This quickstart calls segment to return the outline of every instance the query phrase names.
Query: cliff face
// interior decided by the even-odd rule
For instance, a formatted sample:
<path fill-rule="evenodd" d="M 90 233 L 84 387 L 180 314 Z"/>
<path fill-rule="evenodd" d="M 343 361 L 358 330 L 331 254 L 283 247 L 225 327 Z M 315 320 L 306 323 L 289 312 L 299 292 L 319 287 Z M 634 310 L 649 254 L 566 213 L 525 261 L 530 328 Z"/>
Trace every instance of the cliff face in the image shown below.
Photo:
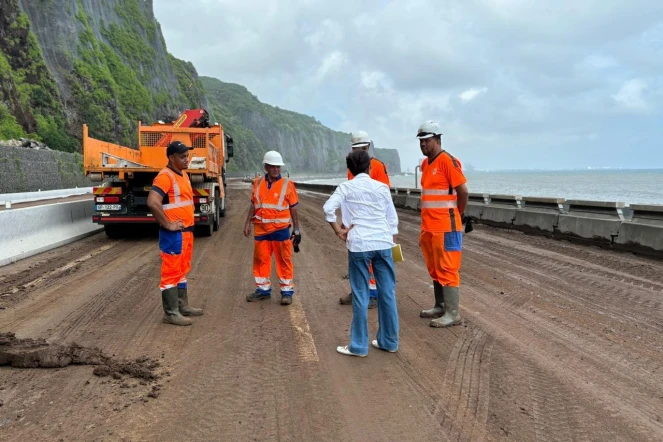
<path fill-rule="evenodd" d="M 397 149 L 389 149 L 375 148 L 375 156 L 387 165 L 389 175 L 401 174 L 401 166 L 399 153 Z"/>
<path fill-rule="evenodd" d="M 349 151 L 349 134 L 330 130 L 314 118 L 261 103 L 245 87 L 209 78 L 199 79 L 194 66 L 169 54 L 158 23 L 154 17 L 152 0 L 0 0 L 0 140 L 27 137 L 38 139 L 53 149 L 81 153 L 82 123 L 88 124 L 92 137 L 128 146 L 136 146 L 137 120 L 149 123 L 158 120 L 172 120 L 186 108 L 207 108 L 214 119 L 222 124 L 236 140 L 235 159 L 228 164 L 230 171 L 260 171 L 262 155 L 269 150 L 280 150 L 290 171 L 320 173 L 345 173 L 345 157 Z M 384 151 L 377 156 L 387 163 L 391 174 L 401 170 L 397 152 Z"/>
<path fill-rule="evenodd" d="M 213 114 L 235 138 L 236 144 L 240 147 L 233 170 L 254 171 L 262 170 L 261 162 L 264 151 L 277 150 L 283 155 L 286 168 L 294 172 L 337 173 L 344 174 L 346 170 L 345 158 L 350 150 L 350 134 L 331 130 L 312 117 L 262 103 L 244 87 L 236 84 L 222 82 L 214 78 L 200 77 L 206 90 Z M 390 174 L 400 173 L 400 161 L 396 149 L 376 149 L 376 156 L 386 163 Z"/>
<path fill-rule="evenodd" d="M 312 117 L 282 109 L 262 103 L 243 86 L 235 84 L 222 82 L 214 78 L 200 77 L 207 93 L 213 115 L 220 120 L 233 137 L 242 152 L 236 158 L 235 170 L 254 171 L 262 170 L 261 162 L 263 154 L 270 150 L 277 150 L 283 155 L 287 170 L 300 172 L 304 171 L 322 173 L 342 173 L 345 169 L 344 158 L 349 150 L 349 134 L 334 131 L 324 126 Z"/>
<path fill-rule="evenodd" d="M 87 123 L 94 137 L 135 146 L 136 120 L 149 122 L 176 116 L 185 108 L 207 107 L 207 103 L 193 66 L 168 54 L 160 28 L 154 17 L 151 0 L 0 0 L 3 24 L 0 34 L 0 65 L 4 80 L 9 78 L 10 87 L 2 86 L 2 102 L 26 133 L 35 133 L 55 149 L 76 150 L 79 144 L 82 123 Z M 69 135 L 67 142 L 45 135 L 48 124 L 48 111 L 58 120 L 50 122 Z"/>

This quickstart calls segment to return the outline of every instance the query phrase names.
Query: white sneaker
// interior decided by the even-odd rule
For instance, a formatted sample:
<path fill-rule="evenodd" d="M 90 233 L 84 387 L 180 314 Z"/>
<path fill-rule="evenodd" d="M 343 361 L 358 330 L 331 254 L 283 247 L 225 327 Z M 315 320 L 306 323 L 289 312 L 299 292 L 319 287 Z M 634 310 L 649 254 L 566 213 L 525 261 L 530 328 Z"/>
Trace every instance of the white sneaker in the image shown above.
<path fill-rule="evenodd" d="M 352 356 L 362 357 L 366 357 L 367 355 L 356 354 L 351 352 L 348 348 L 348 346 L 338 346 L 336 350 L 337 350 L 337 352 L 345 355 Z"/>
<path fill-rule="evenodd" d="M 377 340 L 372 340 L 371 345 L 372 343 L 372 346 L 378 349 L 392 353 L 394 353 L 398 350 L 390 350 L 384 349 L 378 346 L 378 344 Z"/>

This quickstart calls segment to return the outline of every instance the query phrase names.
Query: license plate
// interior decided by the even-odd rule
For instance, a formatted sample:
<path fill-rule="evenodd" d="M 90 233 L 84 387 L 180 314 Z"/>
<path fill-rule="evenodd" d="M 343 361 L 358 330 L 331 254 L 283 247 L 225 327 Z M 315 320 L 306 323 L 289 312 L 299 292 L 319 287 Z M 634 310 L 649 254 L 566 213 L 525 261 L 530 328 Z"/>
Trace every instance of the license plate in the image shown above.
<path fill-rule="evenodd" d="M 203 212 L 209 212 L 210 210 L 210 205 L 208 204 L 201 204 L 200 207 L 200 211 Z"/>
<path fill-rule="evenodd" d="M 119 204 L 100 204 L 96 205 L 96 210 L 99 211 L 114 211 L 121 210 L 121 205 Z"/>

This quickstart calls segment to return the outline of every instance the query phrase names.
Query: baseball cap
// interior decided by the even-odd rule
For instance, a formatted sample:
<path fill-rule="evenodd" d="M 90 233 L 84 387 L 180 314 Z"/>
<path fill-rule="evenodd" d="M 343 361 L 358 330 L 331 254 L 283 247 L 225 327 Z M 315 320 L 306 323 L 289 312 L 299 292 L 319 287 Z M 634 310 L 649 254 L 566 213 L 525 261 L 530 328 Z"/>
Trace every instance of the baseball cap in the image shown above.
<path fill-rule="evenodd" d="M 182 153 L 189 152 L 187 151 L 194 149 L 191 147 L 189 147 L 180 141 L 173 141 L 168 145 L 167 150 L 167 156 L 169 156 L 178 153 Z"/>

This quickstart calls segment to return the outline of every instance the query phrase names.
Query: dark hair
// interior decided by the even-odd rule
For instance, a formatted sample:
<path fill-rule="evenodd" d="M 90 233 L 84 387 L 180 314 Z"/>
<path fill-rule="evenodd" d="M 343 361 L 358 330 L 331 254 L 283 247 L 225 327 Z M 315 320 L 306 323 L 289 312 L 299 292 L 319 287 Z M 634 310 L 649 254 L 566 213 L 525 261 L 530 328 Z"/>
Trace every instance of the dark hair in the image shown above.
<path fill-rule="evenodd" d="M 370 166 L 370 157 L 367 151 L 359 150 L 355 150 L 346 157 L 346 161 L 347 167 L 354 176 L 355 176 L 361 173 L 366 173 Z"/>

